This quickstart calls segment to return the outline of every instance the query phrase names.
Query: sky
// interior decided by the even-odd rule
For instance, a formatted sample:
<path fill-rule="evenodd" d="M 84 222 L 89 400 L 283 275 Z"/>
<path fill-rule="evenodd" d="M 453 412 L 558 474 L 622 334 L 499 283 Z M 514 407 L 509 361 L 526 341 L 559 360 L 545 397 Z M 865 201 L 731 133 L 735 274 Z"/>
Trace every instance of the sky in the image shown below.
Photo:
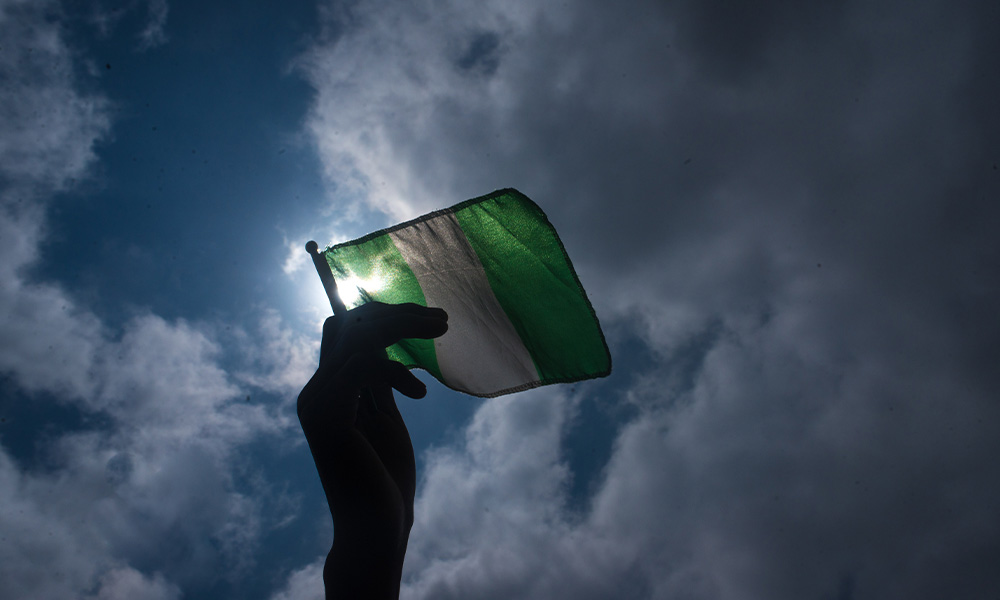
<path fill-rule="evenodd" d="M 694 2 L 371 0 L 257 2 L 0 0 L 0 598 L 304 600 L 322 598 L 321 568 L 333 534 L 328 509 L 293 409 L 297 394 L 316 366 L 321 322 L 330 311 L 303 244 L 342 241 L 500 188 L 515 187 L 539 203 L 557 228 L 601 321 L 615 363 L 610 377 L 483 400 L 452 392 L 429 378 L 426 399 L 400 402 L 418 454 L 416 513 L 403 575 L 402 598 L 869 599 L 984 598 L 1000 590 L 1000 312 L 1000 112 L 1000 6 L 987 1 Z"/>

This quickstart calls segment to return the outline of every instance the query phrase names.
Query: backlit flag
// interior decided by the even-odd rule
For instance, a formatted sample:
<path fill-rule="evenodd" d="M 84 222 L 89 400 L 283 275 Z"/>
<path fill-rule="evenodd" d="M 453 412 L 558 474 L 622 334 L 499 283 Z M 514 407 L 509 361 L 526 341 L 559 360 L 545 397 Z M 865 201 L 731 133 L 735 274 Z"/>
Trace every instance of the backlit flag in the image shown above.
<path fill-rule="evenodd" d="M 347 309 L 371 300 L 389 303 L 411 302 L 445 309 L 449 315 L 449 331 L 435 340 L 406 339 L 386 349 L 389 357 L 409 367 L 422 367 L 447 386 L 475 396 L 491 397 L 544 385 L 606 376 L 611 370 L 610 355 L 597 318 L 558 236 L 539 206 L 515 189 L 504 189 L 323 250 Z"/>

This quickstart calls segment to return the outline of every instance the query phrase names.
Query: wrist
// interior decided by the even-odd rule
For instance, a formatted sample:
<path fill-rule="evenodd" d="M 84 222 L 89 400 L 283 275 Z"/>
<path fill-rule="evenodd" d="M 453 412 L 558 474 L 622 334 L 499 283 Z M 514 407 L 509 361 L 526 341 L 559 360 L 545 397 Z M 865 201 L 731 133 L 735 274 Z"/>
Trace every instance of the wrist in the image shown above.
<path fill-rule="evenodd" d="M 387 548 L 379 544 L 373 544 L 366 540 L 353 539 L 344 535 L 336 536 L 326 561 L 323 574 L 327 598 L 349 598 L 398 599 L 403 563 L 405 555 L 406 543 L 405 538 L 400 547 Z"/>

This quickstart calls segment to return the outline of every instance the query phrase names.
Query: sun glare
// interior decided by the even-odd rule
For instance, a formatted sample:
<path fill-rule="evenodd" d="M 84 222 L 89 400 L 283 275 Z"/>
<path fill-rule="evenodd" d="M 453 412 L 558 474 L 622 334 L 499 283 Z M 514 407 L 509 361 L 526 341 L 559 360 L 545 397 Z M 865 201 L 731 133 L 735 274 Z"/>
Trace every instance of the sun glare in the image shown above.
<path fill-rule="evenodd" d="M 296 282 L 294 288 L 300 291 L 299 300 L 306 312 L 317 319 L 320 324 L 331 315 L 331 305 L 319 277 L 312 269 L 303 269 L 294 272 L 292 277 Z M 389 283 L 389 279 L 382 273 L 377 273 L 365 278 L 352 274 L 347 277 L 338 277 L 336 281 L 339 297 L 349 309 L 358 306 L 364 302 L 364 294 L 374 294 L 384 289 Z"/>
<path fill-rule="evenodd" d="M 362 303 L 362 290 L 368 293 L 373 293 L 382 289 L 385 283 L 382 278 L 375 276 L 367 279 L 363 279 L 355 276 L 349 278 L 338 280 L 337 285 L 339 295 L 346 306 L 350 308 L 356 307 Z"/>
<path fill-rule="evenodd" d="M 314 271 L 308 273 L 303 270 L 304 274 L 299 281 L 297 289 L 301 290 L 302 295 L 300 297 L 304 302 L 306 312 L 316 318 L 321 325 L 323 320 L 331 315 L 331 308 L 329 300 L 318 277 Z"/>

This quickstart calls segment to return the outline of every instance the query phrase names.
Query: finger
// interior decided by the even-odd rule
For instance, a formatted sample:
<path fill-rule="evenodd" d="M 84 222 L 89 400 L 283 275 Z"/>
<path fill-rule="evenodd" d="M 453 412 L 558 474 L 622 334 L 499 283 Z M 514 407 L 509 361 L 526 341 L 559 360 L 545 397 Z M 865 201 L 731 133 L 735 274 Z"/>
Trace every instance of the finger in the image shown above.
<path fill-rule="evenodd" d="M 371 389 L 380 411 L 394 418 L 401 418 L 392 390 L 388 388 L 376 388 Z M 423 392 L 426 394 L 426 385 Z M 409 374 L 413 375 L 412 370 Z"/>
<path fill-rule="evenodd" d="M 321 410 L 336 421 L 349 425 L 354 423 L 354 416 L 361 417 L 379 412 L 383 398 L 380 393 L 377 404 L 371 390 L 382 390 L 391 400 L 390 381 L 394 382 L 401 387 L 401 392 L 410 395 L 422 392 L 398 373 L 399 369 L 408 372 L 401 364 L 376 355 L 355 355 L 348 360 L 340 371 L 332 374 L 329 369 L 319 369 L 300 394 L 298 403 L 300 420 L 302 419 L 302 409 L 311 405 L 325 407 Z M 422 396 L 427 391 L 424 387 Z"/>
<path fill-rule="evenodd" d="M 418 379 L 402 364 L 379 355 L 369 354 L 356 354 L 349 359 L 338 373 L 330 378 L 323 384 L 325 388 L 331 391 L 348 391 L 353 394 L 365 387 L 377 387 L 381 385 L 388 385 L 405 395 L 412 398 L 423 398 L 426 394 L 426 386 Z"/>
<path fill-rule="evenodd" d="M 324 362 L 324 358 L 331 354 L 335 346 L 340 331 L 346 319 L 341 315 L 328 317 L 324 322 L 322 332 L 322 336 L 320 354 L 320 363 Z"/>
<path fill-rule="evenodd" d="M 364 323 L 372 323 L 380 325 L 406 321 L 411 319 L 415 322 L 448 322 L 448 313 L 440 308 L 428 307 L 413 303 L 391 304 L 373 302 L 361 306 L 345 314 L 345 323 L 351 326 Z"/>
<path fill-rule="evenodd" d="M 393 420 L 402 420 L 402 418 L 395 401 L 391 385 L 377 385 L 367 388 L 368 392 L 373 400 L 372 404 L 376 407 L 377 411 Z"/>
<path fill-rule="evenodd" d="M 414 303 L 410 303 L 388 304 L 380 302 L 370 302 L 348 311 L 348 315 L 361 316 L 368 319 L 405 314 L 421 317 L 433 317 L 447 320 L 447 314 L 443 309 L 434 307 L 428 307 Z"/>
<path fill-rule="evenodd" d="M 344 333 L 344 347 L 370 352 L 376 350 L 381 350 L 404 339 L 416 338 L 431 339 L 441 336 L 448 330 L 447 320 L 437 317 L 430 317 L 405 314 L 392 314 L 369 320 L 359 316 L 354 322 L 350 322 Z"/>
<path fill-rule="evenodd" d="M 380 380 L 408 397 L 416 399 L 423 398 L 427 392 L 425 384 L 412 374 L 410 370 L 400 363 L 387 359 L 379 359 L 380 364 L 379 368 Z M 387 394 L 389 403 L 395 408 L 394 401 L 391 394 Z M 388 406 L 384 407 L 380 403 L 379 408 L 389 408 Z M 383 396 L 378 400 L 386 400 Z"/>
<path fill-rule="evenodd" d="M 377 433 L 378 424 L 383 422 L 386 415 L 383 410 L 388 400 L 392 398 L 392 387 L 383 384 L 362 388 L 360 395 L 360 401 L 356 426 L 370 439 L 370 434 Z"/>
<path fill-rule="evenodd" d="M 405 423 L 395 404 L 391 389 L 386 386 L 369 388 L 378 405 L 378 411 L 359 411 L 356 425 L 374 449 L 404 496 L 411 502 L 415 491 L 415 461 L 412 443 Z"/>
<path fill-rule="evenodd" d="M 375 354 L 384 357 L 384 348 L 407 338 L 431 339 L 444 334 L 448 328 L 446 312 L 442 309 L 426 307 L 412 303 L 394 305 L 372 302 L 361 306 L 346 313 L 329 318 L 325 321 L 318 369 L 315 376 L 317 387 L 322 388 L 342 371 L 346 360 L 355 355 Z M 417 387 L 409 386 L 415 393 Z"/>

